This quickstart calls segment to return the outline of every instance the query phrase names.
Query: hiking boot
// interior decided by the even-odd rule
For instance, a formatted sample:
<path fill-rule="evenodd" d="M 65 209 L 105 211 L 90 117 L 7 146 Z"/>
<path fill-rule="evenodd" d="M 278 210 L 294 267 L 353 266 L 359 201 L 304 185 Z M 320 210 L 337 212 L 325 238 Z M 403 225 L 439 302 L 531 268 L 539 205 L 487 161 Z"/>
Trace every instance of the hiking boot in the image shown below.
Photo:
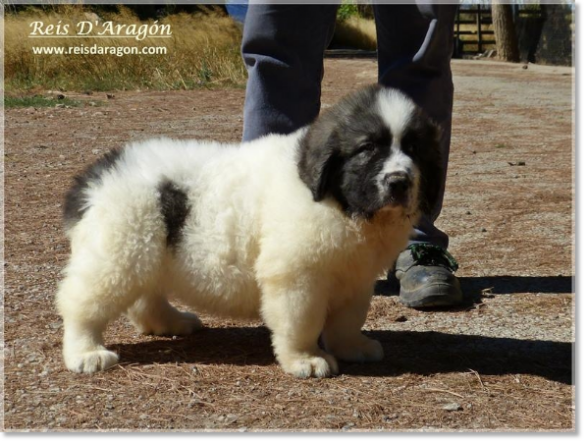
<path fill-rule="evenodd" d="M 453 274 L 458 268 L 458 263 L 447 251 L 440 247 L 427 243 L 417 243 L 411 245 L 399 255 L 395 265 L 395 276 L 400 283 L 399 301 L 409 307 L 419 309 L 454 306 L 462 303 L 463 297 L 458 279 Z"/>

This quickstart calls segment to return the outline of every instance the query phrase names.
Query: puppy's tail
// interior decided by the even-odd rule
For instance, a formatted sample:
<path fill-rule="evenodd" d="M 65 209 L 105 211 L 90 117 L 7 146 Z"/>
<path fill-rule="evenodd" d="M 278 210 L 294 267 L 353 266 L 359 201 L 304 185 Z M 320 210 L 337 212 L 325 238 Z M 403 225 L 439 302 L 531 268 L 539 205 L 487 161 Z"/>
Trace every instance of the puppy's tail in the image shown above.
<path fill-rule="evenodd" d="M 67 231 L 71 230 L 81 219 L 88 208 L 87 191 L 89 187 L 94 186 L 100 182 L 105 173 L 116 168 L 117 163 L 121 156 L 122 150 L 114 148 L 85 169 L 82 173 L 74 177 L 74 183 L 65 195 L 64 209 L 63 214 L 65 227 Z"/>

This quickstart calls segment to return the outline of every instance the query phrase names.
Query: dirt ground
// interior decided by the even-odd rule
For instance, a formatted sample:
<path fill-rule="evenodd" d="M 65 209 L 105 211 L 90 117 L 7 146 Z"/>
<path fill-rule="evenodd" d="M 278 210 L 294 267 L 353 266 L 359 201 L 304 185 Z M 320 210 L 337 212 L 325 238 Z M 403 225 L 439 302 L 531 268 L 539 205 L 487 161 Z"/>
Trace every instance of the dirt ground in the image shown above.
<path fill-rule="evenodd" d="M 61 222 L 62 198 L 73 176 L 101 154 L 128 141 L 157 135 L 236 141 L 241 136 L 243 89 L 117 93 L 109 100 L 103 92 L 88 95 L 65 92 L 68 97 L 83 100 L 86 106 L 72 108 L 7 109 L 5 127 L 5 332 L 4 425 L 7 430 L 174 430 L 471 430 L 573 430 L 575 426 L 573 351 L 575 338 L 573 282 L 573 69 L 456 60 L 453 65 L 456 94 L 451 162 L 443 213 L 437 224 L 451 236 L 451 251 L 461 264 L 458 274 L 469 303 L 459 310 L 421 312 L 402 307 L 386 281 L 379 281 L 365 330 L 382 343 L 387 357 L 378 364 L 341 364 L 341 376 L 322 380 L 298 380 L 284 374 L 274 361 L 267 329 L 257 323 L 241 323 L 202 317 L 208 329 L 186 338 L 141 337 L 123 318 L 109 326 L 106 344 L 121 353 L 121 364 L 103 373 L 82 376 L 65 371 L 60 354 L 62 324 L 53 307 L 56 285 L 69 253 Z M 376 80 L 375 60 L 329 59 L 326 64 L 323 105 L 332 104 L 349 91 Z"/>

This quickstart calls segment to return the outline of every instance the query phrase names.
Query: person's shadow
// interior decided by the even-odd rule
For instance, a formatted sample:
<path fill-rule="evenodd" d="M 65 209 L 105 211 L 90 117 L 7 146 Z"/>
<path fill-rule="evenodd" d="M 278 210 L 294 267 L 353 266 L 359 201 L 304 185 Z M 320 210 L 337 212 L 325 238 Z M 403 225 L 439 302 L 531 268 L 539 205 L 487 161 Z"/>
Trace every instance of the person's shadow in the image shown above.
<path fill-rule="evenodd" d="M 466 309 L 472 304 L 481 302 L 482 298 L 503 294 L 528 293 L 543 293 L 566 294 L 573 293 L 573 277 L 567 276 L 545 276 L 541 277 L 521 276 L 488 276 L 484 277 L 459 277 L 461 288 L 465 298 L 465 302 L 462 308 Z M 394 280 L 380 280 L 376 282 L 374 294 L 385 296 L 395 296 L 399 294 L 399 288 L 398 283 Z"/>

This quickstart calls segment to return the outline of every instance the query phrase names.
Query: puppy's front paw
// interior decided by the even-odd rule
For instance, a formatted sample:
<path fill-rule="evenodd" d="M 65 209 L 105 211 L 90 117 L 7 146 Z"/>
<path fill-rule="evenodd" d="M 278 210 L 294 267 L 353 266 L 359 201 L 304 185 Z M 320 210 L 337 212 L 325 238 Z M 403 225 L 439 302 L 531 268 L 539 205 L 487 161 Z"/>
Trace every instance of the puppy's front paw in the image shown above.
<path fill-rule="evenodd" d="M 109 351 L 104 348 L 99 350 L 85 352 L 77 354 L 73 353 L 68 353 L 64 355 L 65 366 L 71 371 L 79 373 L 93 373 L 107 369 L 114 365 L 118 362 L 119 358 L 116 353 Z"/>
<path fill-rule="evenodd" d="M 373 362 L 382 361 L 384 357 L 384 352 L 381 344 L 376 340 L 370 339 L 362 335 L 354 341 L 350 341 L 343 343 L 337 343 L 333 345 L 326 345 L 326 349 L 342 361 L 351 362 Z"/>
<path fill-rule="evenodd" d="M 278 359 L 284 371 L 299 378 L 307 378 L 311 377 L 322 378 L 338 374 L 338 367 L 336 359 L 331 355 L 320 351 L 319 355 L 315 355 L 300 353 L 292 353 L 285 356 L 281 355 Z"/>

